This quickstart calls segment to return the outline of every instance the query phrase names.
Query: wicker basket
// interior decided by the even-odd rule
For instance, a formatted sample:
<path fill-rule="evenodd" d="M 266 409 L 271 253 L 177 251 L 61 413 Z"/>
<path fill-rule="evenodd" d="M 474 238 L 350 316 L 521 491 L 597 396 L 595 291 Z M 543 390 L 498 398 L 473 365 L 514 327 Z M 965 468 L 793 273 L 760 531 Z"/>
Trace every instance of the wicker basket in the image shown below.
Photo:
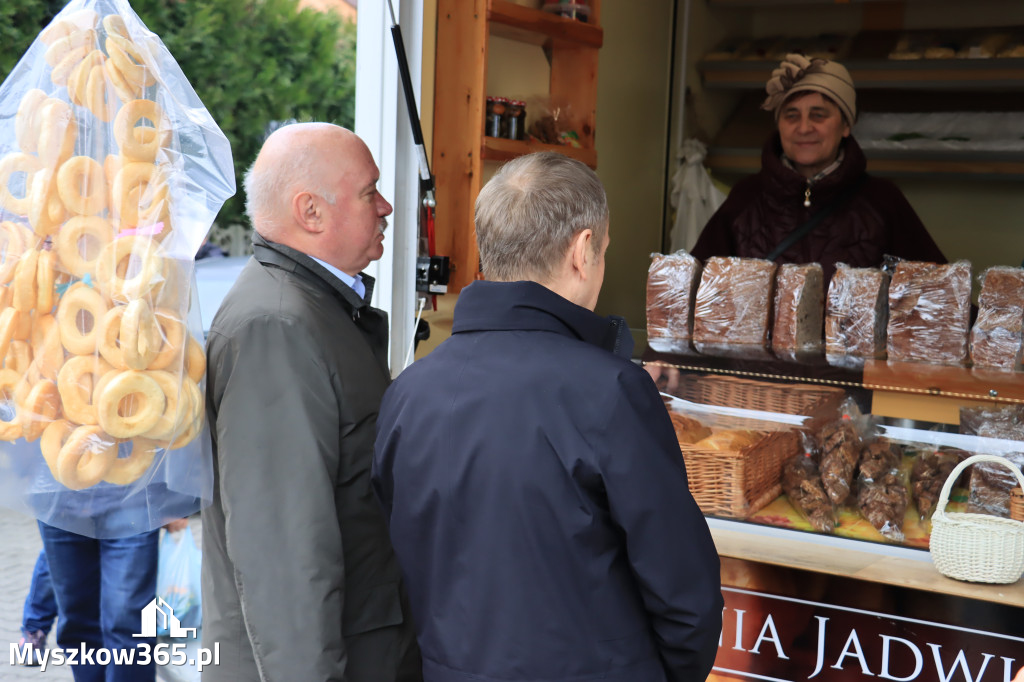
<path fill-rule="evenodd" d="M 1024 490 L 1018 487 L 1013 489 L 1011 492 L 1010 505 L 1010 518 L 1015 520 L 1024 522 Z"/>
<path fill-rule="evenodd" d="M 841 399 L 845 394 L 842 389 L 834 387 L 764 382 L 725 376 L 707 375 L 684 375 L 675 393 L 677 397 L 697 403 L 796 415 L 811 415 L 816 406 L 829 399 Z"/>
<path fill-rule="evenodd" d="M 1024 573 L 1024 522 L 982 514 L 954 512 L 946 513 L 945 509 L 953 483 L 967 466 L 980 462 L 991 462 L 1004 465 L 1014 473 L 1021 487 L 1024 488 L 1024 474 L 1010 461 L 1001 457 L 989 455 L 975 455 L 966 459 L 954 468 L 944 484 L 933 516 L 930 543 L 930 553 L 937 570 L 945 576 L 962 581 L 1005 584 L 1017 582 Z"/>

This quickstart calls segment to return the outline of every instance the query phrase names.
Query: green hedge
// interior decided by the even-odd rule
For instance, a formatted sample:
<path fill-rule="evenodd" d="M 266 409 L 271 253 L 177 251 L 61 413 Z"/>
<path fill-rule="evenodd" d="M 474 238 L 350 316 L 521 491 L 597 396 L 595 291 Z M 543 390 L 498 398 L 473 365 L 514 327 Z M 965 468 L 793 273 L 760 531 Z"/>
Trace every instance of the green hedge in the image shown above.
<path fill-rule="evenodd" d="M 299 9 L 296 0 L 133 0 L 132 6 L 149 29 L 159 35 L 232 145 L 238 193 L 226 202 L 217 219 L 219 224 L 247 223 L 241 181 L 245 170 L 255 158 L 269 123 L 289 119 L 330 121 L 351 128 L 354 121 L 355 77 L 355 25 L 333 14 Z M 65 3 L 39 0 L 1 0 L 0 5 L 0 80 L 4 79 L 44 25 L 63 7 Z"/>

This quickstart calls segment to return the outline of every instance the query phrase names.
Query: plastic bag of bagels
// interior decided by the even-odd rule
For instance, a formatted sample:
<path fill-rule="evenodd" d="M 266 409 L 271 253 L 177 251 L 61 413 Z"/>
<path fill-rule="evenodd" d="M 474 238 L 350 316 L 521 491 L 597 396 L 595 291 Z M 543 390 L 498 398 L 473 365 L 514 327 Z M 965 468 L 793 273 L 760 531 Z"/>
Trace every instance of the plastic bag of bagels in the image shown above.
<path fill-rule="evenodd" d="M 147 30 L 126 0 L 73 0 L 42 30 L 0 89 L 0 503 L 66 530 L 97 538 L 123 537 L 159 527 L 168 520 L 195 512 L 212 497 L 212 458 L 204 417 L 204 356 L 201 317 L 192 302 L 194 257 L 223 202 L 235 192 L 230 146 L 158 36 Z"/>

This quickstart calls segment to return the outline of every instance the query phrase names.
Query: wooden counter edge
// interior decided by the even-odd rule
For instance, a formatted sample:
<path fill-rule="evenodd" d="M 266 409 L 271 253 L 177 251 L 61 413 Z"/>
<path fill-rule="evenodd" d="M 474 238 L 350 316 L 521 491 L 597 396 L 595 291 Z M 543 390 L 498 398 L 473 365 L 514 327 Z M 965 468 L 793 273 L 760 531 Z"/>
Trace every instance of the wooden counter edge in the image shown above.
<path fill-rule="evenodd" d="M 1010 585 L 996 585 L 969 583 L 949 579 L 937 572 L 926 552 L 921 560 L 890 556 L 849 548 L 838 549 L 817 544 L 810 541 L 761 536 L 740 531 L 712 528 L 712 533 L 719 555 L 751 562 L 785 567 L 866 581 L 1019 607 L 1024 607 L 1024 579 Z"/>

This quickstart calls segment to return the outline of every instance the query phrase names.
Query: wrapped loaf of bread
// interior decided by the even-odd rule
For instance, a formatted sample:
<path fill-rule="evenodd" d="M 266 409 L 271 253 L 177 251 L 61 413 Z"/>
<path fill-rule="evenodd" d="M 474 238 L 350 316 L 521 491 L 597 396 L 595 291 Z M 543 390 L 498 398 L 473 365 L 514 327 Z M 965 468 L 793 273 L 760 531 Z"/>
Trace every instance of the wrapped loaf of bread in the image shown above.
<path fill-rule="evenodd" d="M 701 273 L 701 263 L 684 249 L 668 255 L 653 254 L 648 275 L 646 301 L 648 344 L 656 351 L 668 353 L 684 353 L 690 351 L 694 316 L 694 298 Z"/>
<path fill-rule="evenodd" d="M 785 264 L 779 267 L 776 278 L 772 340 L 772 348 L 776 351 L 793 351 L 820 348 L 822 344 L 822 331 L 824 304 L 823 270 L 819 263 L 804 264 Z"/>
<path fill-rule="evenodd" d="M 763 351 L 768 347 L 773 300 L 773 290 L 776 265 L 766 260 L 731 257 L 711 257 L 705 264 L 696 297 L 693 339 L 698 351 L 719 350 L 725 347 L 747 347 Z"/>
<path fill-rule="evenodd" d="M 967 358 L 971 291 L 971 267 L 968 261 L 960 261 L 950 264 L 940 264 L 912 261 L 900 261 L 895 267 L 889 290 L 889 319 L 887 333 L 887 347 L 889 360 L 927 362 L 941 364 L 962 364 Z"/>
<path fill-rule="evenodd" d="M 885 357 L 885 341 L 888 318 L 888 302 L 889 275 L 880 270 L 872 268 L 853 268 L 839 263 L 828 290 L 825 324 L 826 353 L 837 356 L 848 355 L 860 357 Z"/>
<path fill-rule="evenodd" d="M 1017 369 L 1021 367 L 1024 342 L 1022 335 L 1024 328 L 1024 268 L 994 267 L 986 270 L 982 277 L 978 315 L 970 335 L 970 353 L 973 364 L 979 367 Z"/>

